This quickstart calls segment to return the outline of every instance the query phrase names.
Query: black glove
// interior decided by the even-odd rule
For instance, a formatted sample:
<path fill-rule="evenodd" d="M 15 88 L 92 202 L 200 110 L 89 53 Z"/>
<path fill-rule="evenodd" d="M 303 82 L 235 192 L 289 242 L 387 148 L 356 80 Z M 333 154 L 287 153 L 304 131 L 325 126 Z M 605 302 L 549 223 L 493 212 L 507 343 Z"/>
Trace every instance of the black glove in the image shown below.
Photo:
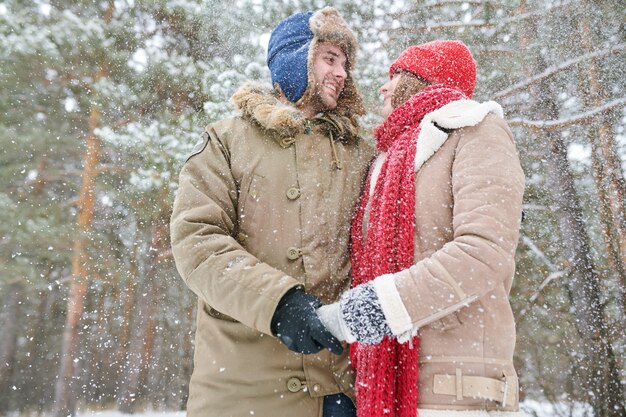
<path fill-rule="evenodd" d="M 341 344 L 326 328 L 317 315 L 316 309 L 323 304 L 318 298 L 299 289 L 294 289 L 287 292 L 279 302 L 271 322 L 271 330 L 289 349 L 295 352 L 306 354 L 316 353 L 325 348 L 338 355 L 344 350 Z"/>

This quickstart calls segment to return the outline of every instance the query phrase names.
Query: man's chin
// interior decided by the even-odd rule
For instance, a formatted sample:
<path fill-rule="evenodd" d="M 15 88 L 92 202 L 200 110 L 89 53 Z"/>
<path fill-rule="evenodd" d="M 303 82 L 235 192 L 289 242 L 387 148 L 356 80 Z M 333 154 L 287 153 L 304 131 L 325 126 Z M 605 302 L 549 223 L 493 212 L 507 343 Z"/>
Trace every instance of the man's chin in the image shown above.
<path fill-rule="evenodd" d="M 322 94 L 318 93 L 313 100 L 314 104 L 313 107 L 316 108 L 316 113 L 333 110 L 337 107 L 338 102 L 338 98 L 334 98 L 333 96 L 326 94 Z"/>
<path fill-rule="evenodd" d="M 328 96 L 323 99 L 323 103 L 326 110 L 332 110 L 336 108 L 339 100 L 332 97 Z"/>

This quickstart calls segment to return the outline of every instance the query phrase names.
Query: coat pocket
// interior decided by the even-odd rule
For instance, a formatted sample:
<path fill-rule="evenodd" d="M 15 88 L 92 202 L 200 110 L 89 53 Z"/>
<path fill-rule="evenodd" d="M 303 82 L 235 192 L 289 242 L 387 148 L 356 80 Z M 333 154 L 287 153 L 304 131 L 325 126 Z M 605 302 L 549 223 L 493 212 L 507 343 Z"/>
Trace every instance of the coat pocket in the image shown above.
<path fill-rule="evenodd" d="M 247 235 L 254 231 L 254 219 L 261 197 L 261 190 L 264 177 L 254 173 L 250 178 L 249 182 L 243 186 L 240 192 L 239 199 L 238 218 L 240 231 Z"/>
<path fill-rule="evenodd" d="M 206 304 L 204 304 L 204 310 L 209 316 L 217 319 L 232 322 L 237 323 L 239 322 L 235 319 L 231 317 L 216 310 L 210 306 Z"/>
<path fill-rule="evenodd" d="M 455 329 L 461 326 L 462 324 L 461 320 L 459 319 L 458 312 L 454 312 L 445 316 L 440 319 L 433 322 L 426 326 L 428 328 L 439 331 L 446 331 L 450 330 Z"/>

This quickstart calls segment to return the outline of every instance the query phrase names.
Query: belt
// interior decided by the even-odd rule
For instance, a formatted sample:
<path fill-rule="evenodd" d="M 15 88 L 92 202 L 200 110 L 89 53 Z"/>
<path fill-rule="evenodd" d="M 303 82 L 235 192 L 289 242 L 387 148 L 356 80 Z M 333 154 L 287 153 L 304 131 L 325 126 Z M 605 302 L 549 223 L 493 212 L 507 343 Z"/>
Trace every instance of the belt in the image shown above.
<path fill-rule="evenodd" d="M 456 375 L 438 374 L 434 375 L 433 393 L 437 394 L 450 395 L 456 396 L 457 401 L 467 397 L 490 400 L 500 403 L 503 408 L 509 405 L 515 404 L 518 387 L 518 382 L 516 377 L 505 375 L 502 379 L 474 376 L 462 375 L 462 369 L 456 369 Z"/>

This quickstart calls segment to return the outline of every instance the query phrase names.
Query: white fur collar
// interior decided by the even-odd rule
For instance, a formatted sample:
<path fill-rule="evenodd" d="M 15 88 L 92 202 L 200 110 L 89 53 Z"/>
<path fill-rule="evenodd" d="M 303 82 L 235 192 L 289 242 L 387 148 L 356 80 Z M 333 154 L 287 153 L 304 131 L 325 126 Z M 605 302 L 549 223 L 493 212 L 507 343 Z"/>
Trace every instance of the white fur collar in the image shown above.
<path fill-rule="evenodd" d="M 491 112 L 503 118 L 503 112 L 502 108 L 498 103 L 491 101 L 481 103 L 471 100 L 459 100 L 450 103 L 426 115 L 420 124 L 421 128 L 416 144 L 415 167 L 416 173 L 428 159 L 444 144 L 449 135 L 436 126 L 446 129 L 455 129 L 477 125 Z M 370 197 L 372 194 L 383 163 L 386 157 L 386 153 L 381 153 L 374 162 L 370 184 Z"/>
<path fill-rule="evenodd" d="M 491 101 L 481 103 L 471 100 L 459 100 L 450 103 L 426 115 L 421 123 L 421 129 L 417 140 L 415 162 L 415 173 L 421 168 L 421 166 L 444 144 L 449 135 L 436 126 L 446 129 L 458 129 L 463 127 L 474 126 L 481 122 L 489 113 L 493 113 L 503 118 L 503 112 L 502 108 L 498 103 Z"/>

